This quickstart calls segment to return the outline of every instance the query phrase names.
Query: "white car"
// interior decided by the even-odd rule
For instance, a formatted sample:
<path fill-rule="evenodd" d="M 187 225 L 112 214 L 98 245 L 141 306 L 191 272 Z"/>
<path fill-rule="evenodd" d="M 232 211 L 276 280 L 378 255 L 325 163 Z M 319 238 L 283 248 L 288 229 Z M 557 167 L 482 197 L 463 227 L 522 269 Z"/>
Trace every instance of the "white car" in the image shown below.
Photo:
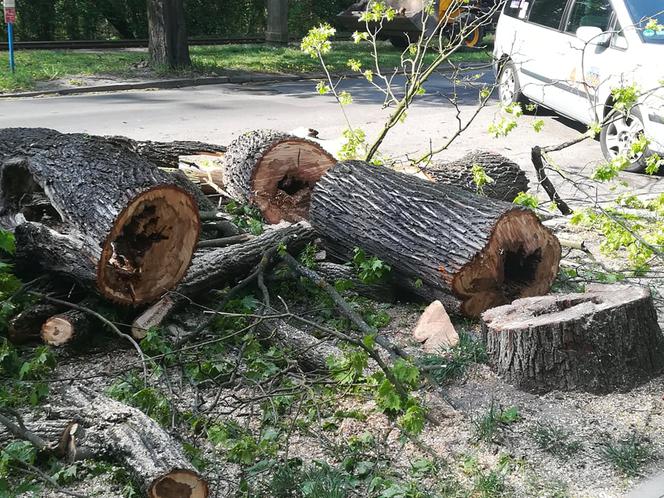
<path fill-rule="evenodd" d="M 600 141 L 603 152 L 608 161 L 622 154 L 631 161 L 627 171 L 643 171 L 647 156 L 655 152 L 664 156 L 664 55 L 664 0 L 507 0 L 497 26 L 494 54 L 498 76 L 499 96 L 503 104 L 534 102 L 584 124 L 601 123 Z M 614 110 L 612 89 L 629 87 L 635 84 L 639 91 L 638 104 L 627 113 Z M 650 142 L 645 153 L 632 154 L 631 143 L 645 135 Z"/>

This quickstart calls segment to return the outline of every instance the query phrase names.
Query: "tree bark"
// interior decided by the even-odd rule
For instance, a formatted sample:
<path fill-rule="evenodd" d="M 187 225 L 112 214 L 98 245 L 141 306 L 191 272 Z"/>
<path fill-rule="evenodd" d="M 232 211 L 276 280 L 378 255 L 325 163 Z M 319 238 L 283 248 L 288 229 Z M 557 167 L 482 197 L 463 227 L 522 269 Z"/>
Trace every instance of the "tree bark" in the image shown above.
<path fill-rule="evenodd" d="M 495 199 L 512 202 L 517 195 L 528 190 L 528 180 L 526 174 L 516 163 L 501 155 L 485 151 L 474 151 L 457 160 L 449 162 L 436 162 L 424 171 L 433 181 L 448 185 L 454 185 L 475 192 L 479 191 L 473 179 L 472 167 L 477 164 L 482 167 L 487 175 L 493 180 L 482 187 L 482 194 Z"/>
<path fill-rule="evenodd" d="M 7 337 L 10 342 L 18 345 L 40 340 L 40 332 L 42 324 L 50 317 L 60 312 L 61 308 L 52 304 L 43 304 L 39 303 L 28 307 L 22 311 L 10 320 L 7 332 Z"/>
<path fill-rule="evenodd" d="M 87 459 L 109 459 L 125 467 L 148 498 L 204 498 L 209 495 L 208 484 L 186 458 L 180 445 L 153 420 L 139 410 L 82 387 L 64 386 L 49 395 L 48 417 L 37 419 L 26 417 L 26 426 L 29 431 L 59 450 L 60 456 L 72 461 Z"/>
<path fill-rule="evenodd" d="M 340 163 L 326 173 L 315 186 L 311 200 L 310 218 L 312 225 L 321 236 L 332 253 L 348 257 L 356 246 L 388 263 L 398 274 L 421 281 L 428 286 L 453 295 L 461 301 L 461 312 L 469 316 L 477 316 L 484 310 L 519 298 L 546 293 L 556 276 L 561 255 L 559 242 L 549 229 L 545 228 L 531 211 L 503 202 L 485 198 L 455 187 L 432 183 L 416 177 L 358 161 Z"/>
<path fill-rule="evenodd" d="M 491 364 L 506 381 L 522 389 L 537 392 L 556 390 L 578 390 L 599 393 L 628 389 L 659 374 L 664 367 L 664 343 L 649 289 L 619 285 L 591 285 L 585 294 L 555 295 L 517 300 L 511 304 L 489 310 L 482 315 L 482 327 Z"/>
<path fill-rule="evenodd" d="M 191 63 L 189 52 L 185 15 L 183 0 L 147 0 L 150 60 L 153 65 L 174 68 L 189 67 Z"/>
<path fill-rule="evenodd" d="M 55 314 L 47 318 L 43 323 L 40 330 L 40 335 L 43 342 L 51 346 L 57 347 L 78 345 L 85 341 L 89 338 L 95 327 L 94 318 L 89 314 L 79 310 L 74 309 L 70 309 L 61 313 Z M 91 306 L 87 303 L 82 303 L 86 308 Z"/>
<path fill-rule="evenodd" d="M 309 208 L 312 188 L 324 173 L 337 161 L 317 143 L 290 135 L 270 130 L 259 130 L 242 134 L 228 146 L 223 160 L 225 185 L 228 194 L 240 202 L 247 202 L 256 206 L 261 212 L 268 223 L 277 223 L 283 220 L 294 222 L 306 219 Z"/>
<path fill-rule="evenodd" d="M 179 306 L 191 299 L 212 289 L 227 285 L 248 274 L 258 265 L 265 252 L 282 243 L 290 250 L 297 251 L 301 249 L 308 243 L 314 240 L 315 235 L 310 225 L 305 222 L 285 226 L 276 226 L 257 237 L 243 243 L 221 248 L 198 250 L 185 277 L 173 293 L 163 296 L 161 300 L 145 310 L 133 322 L 132 335 L 139 339 L 145 336 L 147 329 L 158 325 Z"/>
<path fill-rule="evenodd" d="M 106 298 L 119 304 L 136 305 L 152 301 L 179 282 L 190 263 L 200 229 L 199 215 L 193 197 L 175 185 L 170 177 L 136 154 L 100 139 L 81 135 L 58 135 L 38 141 L 20 151 L 22 156 L 4 160 L 0 170 L 0 215 L 4 217 L 21 214 L 32 223 L 23 230 L 20 224 L 16 229 L 19 255 L 35 258 L 31 261 L 24 258 L 23 263 L 61 272 L 91 284 Z M 15 130 L 0 130 L 0 144 L 6 136 L 12 137 Z M 51 267 L 54 261 L 63 263 L 64 267 Z M 57 254 L 53 251 L 70 251 Z"/>
<path fill-rule="evenodd" d="M 174 141 L 170 142 L 150 141 L 140 141 L 121 136 L 109 136 L 104 138 L 110 142 L 125 147 L 161 168 L 178 168 L 180 163 L 179 159 L 181 156 L 206 155 L 221 157 L 226 150 L 226 146 L 195 141 Z"/>

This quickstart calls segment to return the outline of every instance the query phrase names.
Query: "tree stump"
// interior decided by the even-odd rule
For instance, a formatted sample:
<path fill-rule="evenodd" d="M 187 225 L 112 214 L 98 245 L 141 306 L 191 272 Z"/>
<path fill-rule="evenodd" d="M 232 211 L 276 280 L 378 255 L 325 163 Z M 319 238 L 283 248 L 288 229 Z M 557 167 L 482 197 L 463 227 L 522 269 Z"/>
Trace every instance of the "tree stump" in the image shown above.
<path fill-rule="evenodd" d="M 449 162 L 435 162 L 424 171 L 432 181 L 449 185 L 454 185 L 475 192 L 477 191 L 477 186 L 473 180 L 472 170 L 474 165 L 481 166 L 492 181 L 482 187 L 482 193 L 488 197 L 509 202 L 513 201 L 518 194 L 528 190 L 528 179 L 524 171 L 514 162 L 502 155 L 486 151 L 473 151 L 457 160 Z"/>
<path fill-rule="evenodd" d="M 535 392 L 545 392 L 553 390 L 578 390 L 601 393 L 630 388 L 657 375 L 664 366 L 664 344 L 649 289 L 622 285 L 590 285 L 587 293 L 545 296 L 518 300 L 509 305 L 488 310 L 482 316 L 482 326 L 491 363 L 499 375 L 508 382 L 522 389 Z"/>
<path fill-rule="evenodd" d="M 452 294 L 461 301 L 461 313 L 476 317 L 484 310 L 516 299 L 546 293 L 557 274 L 561 252 L 559 242 L 550 230 L 543 226 L 533 212 L 511 204 L 479 196 L 456 187 L 434 183 L 409 175 L 357 161 L 338 163 L 317 182 L 312 196 L 310 218 L 312 225 L 323 238 L 331 253 L 347 257 L 358 247 L 388 263 L 394 271 L 407 278 L 418 279 L 428 286 Z"/>
<path fill-rule="evenodd" d="M 297 222 L 307 218 L 312 190 L 314 185 L 327 170 L 335 164 L 336 160 L 319 145 L 315 142 L 294 136 L 270 130 L 259 130 L 243 134 L 229 145 L 224 156 L 224 177 L 226 190 L 234 199 L 255 205 L 261 212 L 268 223 L 277 223 L 283 220 Z"/>
<path fill-rule="evenodd" d="M 0 216 L 21 214 L 30 223 L 21 223 L 16 229 L 18 255 L 24 255 L 23 267 L 42 268 L 81 278 L 84 282 L 92 284 L 104 297 L 119 304 L 136 305 L 152 301 L 179 282 L 188 268 L 199 235 L 200 223 L 197 207 L 191 196 L 176 185 L 170 177 L 134 153 L 100 139 L 79 135 L 59 135 L 40 140 L 21 151 L 23 155 L 2 161 L 0 172 Z M 12 134 L 12 130 L 1 130 L 0 141 Z M 67 266 L 56 266 L 67 261 Z M 57 263 L 49 267 L 49 261 Z"/>

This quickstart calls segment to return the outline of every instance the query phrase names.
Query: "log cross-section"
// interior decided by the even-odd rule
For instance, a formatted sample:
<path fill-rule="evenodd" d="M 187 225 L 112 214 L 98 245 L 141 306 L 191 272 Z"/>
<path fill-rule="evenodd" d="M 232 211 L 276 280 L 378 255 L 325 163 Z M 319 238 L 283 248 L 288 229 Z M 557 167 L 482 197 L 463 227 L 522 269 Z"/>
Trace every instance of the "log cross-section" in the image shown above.
<path fill-rule="evenodd" d="M 104 297 L 121 304 L 136 305 L 152 301 L 179 282 L 189 265 L 199 235 L 200 225 L 198 210 L 192 196 L 175 185 L 169 176 L 134 153 L 101 139 L 82 135 L 57 135 L 36 142 L 25 148 L 20 157 L 5 160 L 0 171 L 0 214 L 7 216 L 20 213 L 30 222 L 47 227 L 29 230 L 30 234 L 48 234 L 50 240 L 60 240 L 59 249 L 73 248 L 74 252 L 61 258 L 81 261 L 75 271 L 81 275 L 94 274 L 94 285 Z M 52 252 L 56 247 L 42 244 L 43 238 L 21 239 L 21 225 L 17 229 L 17 245 L 22 253 L 33 256 L 32 266 L 53 257 Z M 15 130 L 1 130 L 0 140 L 10 139 Z"/>
<path fill-rule="evenodd" d="M 560 258 L 560 244 L 551 231 L 543 226 L 532 211 L 504 202 L 485 198 L 452 186 L 437 184 L 383 167 L 377 167 L 358 161 L 338 163 L 320 179 L 313 191 L 310 213 L 311 225 L 322 235 L 331 252 L 346 257 L 357 247 L 382 259 L 400 274 L 421 281 L 431 287 L 452 293 L 461 301 L 461 313 L 476 317 L 484 310 L 523 297 L 541 295 L 548 291 L 557 274 Z"/>
<path fill-rule="evenodd" d="M 238 201 L 251 203 L 257 207 L 269 223 L 284 221 L 296 222 L 307 218 L 312 188 L 322 175 L 337 161 L 317 143 L 294 136 L 270 130 L 260 130 L 243 134 L 229 145 L 223 159 L 225 185 L 227 192 Z"/>
<path fill-rule="evenodd" d="M 597 285 L 589 285 L 586 293 L 543 296 L 518 300 L 509 305 L 494 308 L 482 314 L 483 331 L 491 364 L 506 381 L 528 391 L 543 392 L 554 390 L 579 390 L 601 393 L 630 388 L 651 378 L 661 372 L 664 366 L 664 341 L 658 325 L 656 312 L 648 289 L 622 285 Z"/>

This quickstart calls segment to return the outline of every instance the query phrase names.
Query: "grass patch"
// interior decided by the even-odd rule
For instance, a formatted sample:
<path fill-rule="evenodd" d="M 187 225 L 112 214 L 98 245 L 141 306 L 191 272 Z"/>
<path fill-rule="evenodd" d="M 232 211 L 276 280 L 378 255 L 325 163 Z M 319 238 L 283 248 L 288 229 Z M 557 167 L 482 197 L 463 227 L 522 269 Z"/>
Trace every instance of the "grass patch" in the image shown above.
<path fill-rule="evenodd" d="M 33 89 L 37 82 L 81 76 L 108 75 L 129 77 L 146 76 L 143 62 L 147 60 L 147 52 L 107 50 L 103 51 L 63 50 L 24 50 L 16 53 L 17 71 L 15 75 L 3 70 L 0 74 L 0 92 L 10 92 Z M 317 61 L 300 51 L 298 44 L 292 44 L 286 47 L 275 47 L 259 44 L 246 45 L 190 46 L 193 68 L 185 71 L 174 71 L 156 68 L 147 76 L 184 75 L 215 75 L 227 70 L 241 70 L 268 73 L 304 73 L 322 71 Z M 326 60 L 332 71 L 348 70 L 347 61 L 351 58 L 359 60 L 366 69 L 373 66 L 368 44 L 355 45 L 351 42 L 336 42 Z M 399 65 L 401 52 L 395 49 L 388 42 L 380 42 L 379 47 L 381 67 L 390 68 Z M 467 62 L 485 62 L 491 59 L 487 51 L 476 50 L 460 52 L 452 56 L 454 63 Z M 8 67 L 8 55 L 5 51 L 0 56 L 0 68 Z"/>
<path fill-rule="evenodd" d="M 496 406 L 493 400 L 488 411 L 479 417 L 473 419 L 473 427 L 474 437 L 476 441 L 483 441 L 487 443 L 498 442 L 500 439 L 503 427 L 516 422 L 521 418 L 516 407 L 512 407 L 504 409 Z"/>
<path fill-rule="evenodd" d="M 571 433 L 559 427 L 538 423 L 531 431 L 531 436 L 541 450 L 545 451 L 559 457 L 570 457 L 579 451 L 582 446 L 581 442 L 571 439 Z"/>
<path fill-rule="evenodd" d="M 653 445 L 635 432 L 626 439 L 619 441 L 615 441 L 607 440 L 603 445 L 601 452 L 604 458 L 617 469 L 627 476 L 632 477 L 640 475 L 643 466 L 653 459 L 654 455 Z"/>
<path fill-rule="evenodd" d="M 441 354 L 433 354 L 424 356 L 418 361 L 418 365 L 422 370 L 426 370 L 435 380 L 441 384 L 447 383 L 462 376 L 466 371 L 469 366 L 475 363 L 484 363 L 488 360 L 484 345 L 479 341 L 475 340 L 466 332 L 459 333 L 459 344 L 450 350 L 441 352 Z"/>

